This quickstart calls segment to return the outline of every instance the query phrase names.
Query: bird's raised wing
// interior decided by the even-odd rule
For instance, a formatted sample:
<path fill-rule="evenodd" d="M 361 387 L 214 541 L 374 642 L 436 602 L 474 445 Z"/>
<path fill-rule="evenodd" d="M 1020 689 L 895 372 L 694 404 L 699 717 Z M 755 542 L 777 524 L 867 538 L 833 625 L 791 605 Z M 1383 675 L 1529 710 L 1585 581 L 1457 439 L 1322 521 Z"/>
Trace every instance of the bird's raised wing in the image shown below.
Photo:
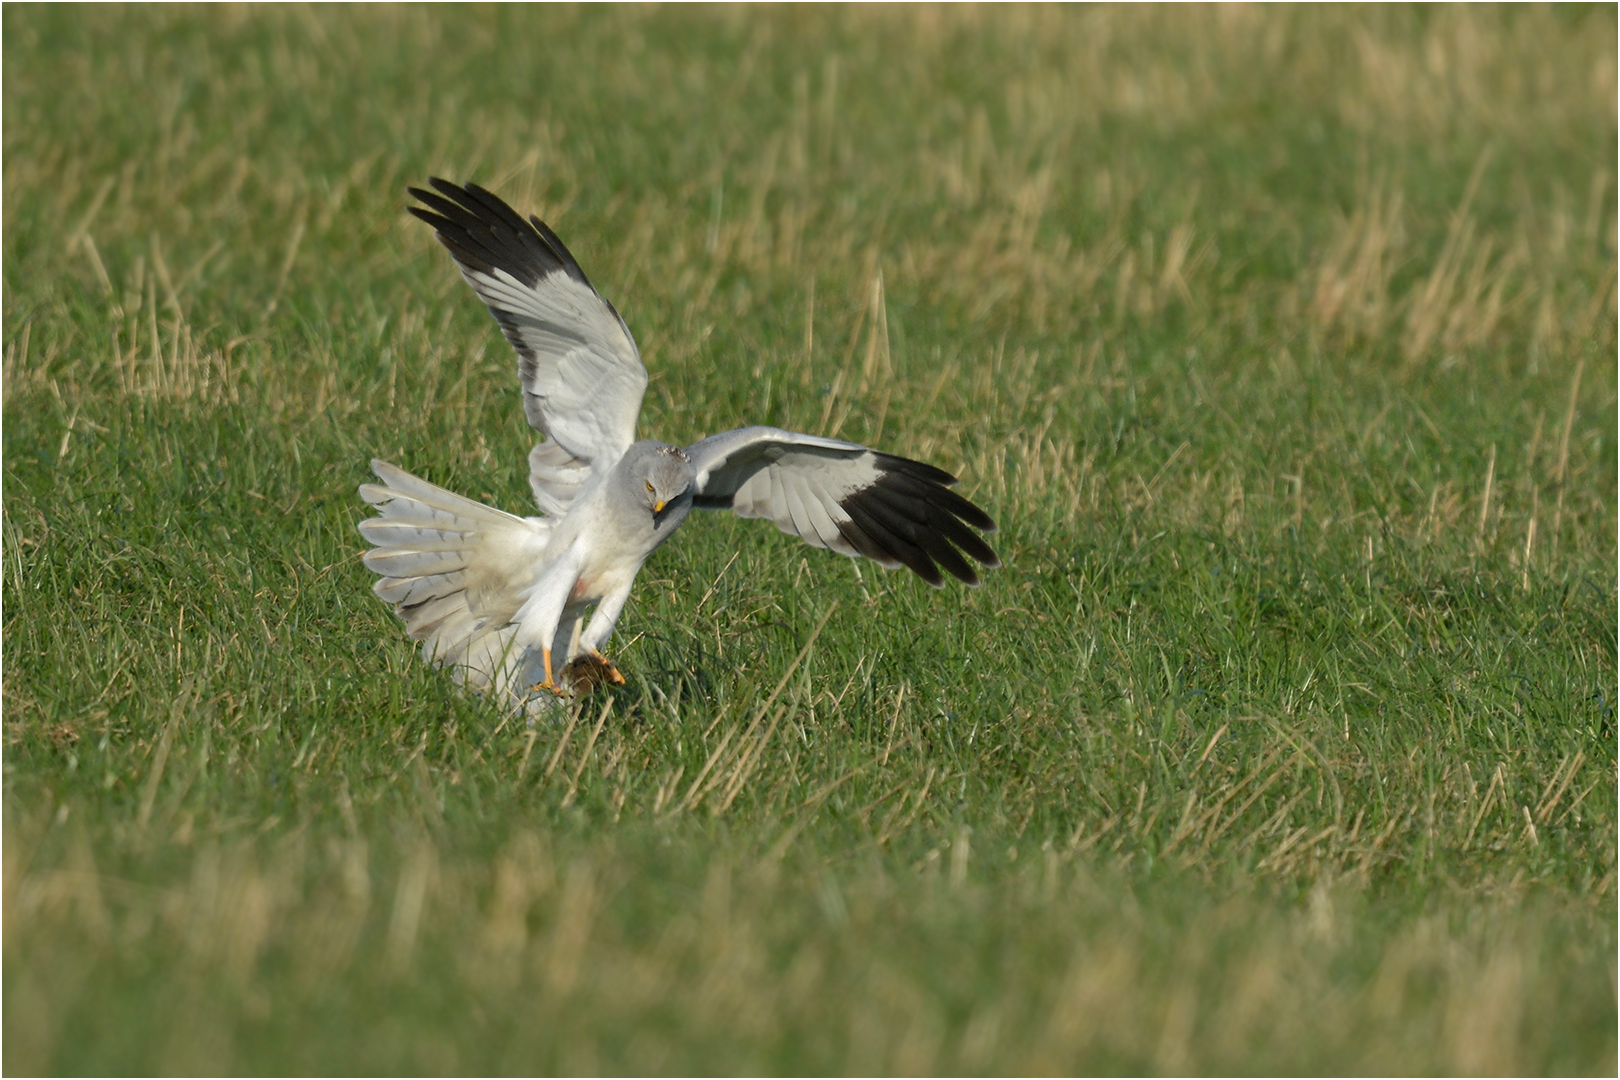
<path fill-rule="evenodd" d="M 748 427 L 709 437 L 686 448 L 695 472 L 694 506 L 715 509 L 729 508 L 742 517 L 771 519 L 782 531 L 849 556 L 864 556 L 892 569 L 904 564 L 933 586 L 943 585 L 941 569 L 968 585 L 978 585 L 978 575 L 963 553 L 990 569 L 1001 565 L 996 553 L 972 530 L 995 531 L 994 521 L 970 501 L 949 490 L 958 479 L 928 464 L 880 453 L 856 444 L 767 427 Z"/>
<path fill-rule="evenodd" d="M 409 193 L 426 205 L 409 207 L 410 212 L 431 225 L 518 354 L 523 403 L 529 424 L 549 438 L 530 454 L 531 484 L 542 510 L 563 513 L 579 487 L 592 473 L 613 466 L 632 442 L 648 376 L 631 333 L 613 306 L 596 292 L 562 241 L 537 216 L 525 221 L 506 202 L 475 184 L 459 186 L 434 177 L 430 182 L 439 194 L 412 187 Z"/>

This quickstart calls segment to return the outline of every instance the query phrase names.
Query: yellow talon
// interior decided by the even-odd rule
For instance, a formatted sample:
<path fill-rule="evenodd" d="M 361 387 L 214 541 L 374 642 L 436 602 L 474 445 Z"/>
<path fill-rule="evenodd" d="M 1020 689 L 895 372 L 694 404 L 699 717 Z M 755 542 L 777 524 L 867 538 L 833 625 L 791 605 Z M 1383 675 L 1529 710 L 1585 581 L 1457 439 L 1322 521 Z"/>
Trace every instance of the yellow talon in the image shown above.
<path fill-rule="evenodd" d="M 570 697 L 569 691 L 555 683 L 553 675 L 550 650 L 543 648 L 543 664 L 545 677 L 543 681 L 531 687 L 529 692 L 534 693 L 542 691 L 548 691 L 559 697 Z"/>
<path fill-rule="evenodd" d="M 626 680 L 613 662 L 597 651 L 593 650 L 589 655 L 602 669 L 607 681 L 614 685 L 625 685 Z"/>

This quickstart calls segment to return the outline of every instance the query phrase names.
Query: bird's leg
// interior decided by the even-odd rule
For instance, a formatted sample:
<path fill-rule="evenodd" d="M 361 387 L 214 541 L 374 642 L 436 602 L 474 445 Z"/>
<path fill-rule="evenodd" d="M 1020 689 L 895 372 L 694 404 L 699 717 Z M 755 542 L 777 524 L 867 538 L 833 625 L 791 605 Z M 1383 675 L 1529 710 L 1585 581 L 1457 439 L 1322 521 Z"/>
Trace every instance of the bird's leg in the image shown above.
<path fill-rule="evenodd" d="M 598 604 L 579 643 L 582 652 L 575 663 L 588 659 L 595 676 L 592 687 L 606 683 L 623 686 L 625 680 L 614 664 L 599 651 L 609 638 L 629 596 L 633 578 L 606 594 Z"/>
<path fill-rule="evenodd" d="M 571 546 L 546 569 L 512 620 L 519 625 L 516 640 L 532 648 L 536 643 L 541 647 L 544 679 L 530 688 L 532 692 L 549 691 L 562 697 L 571 696 L 571 691 L 558 683 L 552 659 L 552 646 L 570 594 L 576 583 L 580 565 L 578 556 Z"/>
<path fill-rule="evenodd" d="M 541 649 L 538 656 L 546 667 L 546 677 L 528 689 L 531 693 L 538 693 L 542 690 L 548 690 L 561 698 L 563 689 L 551 678 L 551 649 Z"/>
<path fill-rule="evenodd" d="M 532 692 L 547 690 L 564 697 L 590 689 L 590 685 L 582 688 L 572 672 L 573 660 L 568 658 L 576 656 L 584 604 L 568 603 L 562 611 L 550 649 L 542 648 L 545 679 L 532 687 Z M 551 659 L 554 654 L 558 656 L 556 663 Z"/>
<path fill-rule="evenodd" d="M 542 649 L 544 680 L 530 688 L 530 693 L 548 691 L 560 697 L 566 697 L 571 696 L 571 692 L 555 682 L 550 649 Z"/>

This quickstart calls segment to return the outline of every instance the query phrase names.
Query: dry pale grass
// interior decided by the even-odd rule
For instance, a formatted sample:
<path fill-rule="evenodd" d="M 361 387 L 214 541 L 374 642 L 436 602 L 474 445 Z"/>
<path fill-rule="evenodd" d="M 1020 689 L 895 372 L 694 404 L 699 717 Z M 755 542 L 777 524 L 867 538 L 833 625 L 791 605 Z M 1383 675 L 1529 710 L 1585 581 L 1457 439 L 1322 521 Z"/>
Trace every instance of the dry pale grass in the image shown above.
<path fill-rule="evenodd" d="M 237 1070 L 268 1059 L 288 1069 L 404 1065 L 450 1073 L 543 1066 L 556 1071 L 682 1071 L 702 1059 L 737 1068 L 770 1068 L 769 1045 L 792 1037 L 817 1068 L 855 1073 L 1068 1072 L 1076 1062 L 1113 1062 L 1164 1073 L 1220 1072 L 1258 1062 L 1306 1061 L 1348 1072 L 1517 1073 L 1548 1052 L 1541 1026 L 1563 999 L 1570 943 L 1517 891 L 1476 901 L 1466 917 L 1426 914 L 1389 929 L 1364 922 L 1365 891 L 1324 877 L 1297 908 L 1241 894 L 1181 913 L 1172 923 L 1144 919 L 1110 880 L 1093 877 L 1086 860 L 1049 849 L 1031 851 L 994 885 L 968 870 L 980 856 L 965 831 L 907 883 L 874 868 L 821 871 L 812 896 L 779 850 L 711 864 L 646 928 L 630 902 L 642 855 L 613 845 L 558 852 L 548 832 L 518 829 L 492 857 L 459 855 L 426 832 L 403 840 L 385 866 L 359 836 L 316 843 L 297 832 L 272 843 L 203 841 L 184 880 L 157 889 L 98 871 L 86 845 L 63 867 L 30 869 L 24 842 L 7 844 L 7 954 L 31 959 L 9 985 L 8 1066 L 21 1072 L 45 1067 L 64 1032 L 50 1004 L 94 973 L 97 954 L 172 956 L 158 999 L 156 1071 Z M 421 1027 L 366 1016 L 333 1001 L 351 1030 L 262 1056 L 261 1031 L 293 1003 L 355 978 L 398 987 L 434 982 L 450 995 L 437 1023 Z M 991 940 L 980 958 L 931 974 L 887 937 L 898 930 L 941 948 L 947 934 L 983 935 L 923 913 L 950 909 L 971 920 L 999 911 L 1035 921 L 1014 936 L 1048 953 L 1036 981 L 1000 969 Z M 51 964 L 32 962 L 42 938 L 53 942 Z M 1368 976 L 1350 982 L 1332 974 L 1346 964 Z M 692 1044 L 721 1047 L 717 1057 L 691 1057 Z"/>

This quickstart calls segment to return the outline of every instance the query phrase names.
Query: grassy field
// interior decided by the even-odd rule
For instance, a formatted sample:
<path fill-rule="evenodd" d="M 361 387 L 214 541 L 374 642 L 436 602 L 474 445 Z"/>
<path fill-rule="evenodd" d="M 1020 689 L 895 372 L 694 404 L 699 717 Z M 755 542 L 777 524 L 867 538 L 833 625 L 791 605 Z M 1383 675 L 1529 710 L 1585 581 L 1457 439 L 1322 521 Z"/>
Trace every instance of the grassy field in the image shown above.
<path fill-rule="evenodd" d="M 1616 1068 L 1616 18 L 1614 9 L 114 9 L 5 5 L 3 20 L 4 1071 L 8 1072 L 1613 1073 Z M 765 524 L 705 514 L 648 562 L 611 650 L 630 680 L 553 728 L 512 722 L 422 664 L 360 562 L 358 486 L 373 455 L 514 511 L 529 506 L 514 358 L 403 194 L 430 174 L 479 182 L 549 219 L 636 333 L 652 376 L 642 432 L 677 442 L 752 421 L 863 440 L 952 469 L 998 521 L 1003 568 L 977 590 L 943 589 L 798 545 Z"/>

